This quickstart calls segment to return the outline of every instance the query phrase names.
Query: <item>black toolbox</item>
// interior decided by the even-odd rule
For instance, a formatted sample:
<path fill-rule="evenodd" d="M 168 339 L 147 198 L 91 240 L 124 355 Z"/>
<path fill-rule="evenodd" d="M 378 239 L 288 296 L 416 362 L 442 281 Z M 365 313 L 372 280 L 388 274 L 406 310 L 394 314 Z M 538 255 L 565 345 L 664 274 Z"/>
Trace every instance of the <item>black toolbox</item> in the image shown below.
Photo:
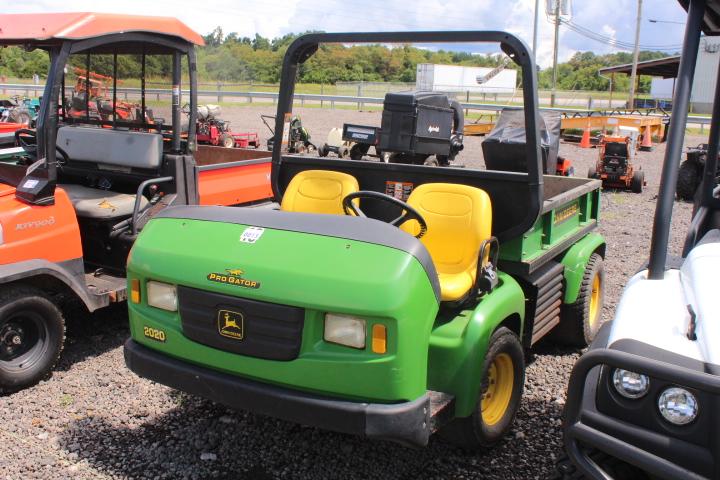
<path fill-rule="evenodd" d="M 432 155 L 449 155 L 454 113 L 446 94 L 437 92 L 424 92 L 413 91 L 407 92 L 387 93 L 384 100 L 380 134 L 379 149 L 384 152 L 401 152 L 409 154 Z"/>

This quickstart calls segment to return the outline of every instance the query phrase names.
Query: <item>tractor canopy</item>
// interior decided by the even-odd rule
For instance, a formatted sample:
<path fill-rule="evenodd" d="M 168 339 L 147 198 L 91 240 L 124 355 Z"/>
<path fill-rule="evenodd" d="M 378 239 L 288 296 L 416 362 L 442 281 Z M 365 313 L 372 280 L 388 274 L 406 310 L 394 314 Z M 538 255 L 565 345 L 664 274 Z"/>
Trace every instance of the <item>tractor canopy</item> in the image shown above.
<path fill-rule="evenodd" d="M 41 47 L 59 44 L 66 40 L 80 40 L 121 33 L 138 32 L 166 35 L 197 45 L 204 45 L 203 38 L 178 19 L 170 17 L 158 17 L 86 12 L 74 12 L 72 13 L 13 14 L 0 14 L 0 44 L 6 45 L 17 44 L 29 44 Z"/>

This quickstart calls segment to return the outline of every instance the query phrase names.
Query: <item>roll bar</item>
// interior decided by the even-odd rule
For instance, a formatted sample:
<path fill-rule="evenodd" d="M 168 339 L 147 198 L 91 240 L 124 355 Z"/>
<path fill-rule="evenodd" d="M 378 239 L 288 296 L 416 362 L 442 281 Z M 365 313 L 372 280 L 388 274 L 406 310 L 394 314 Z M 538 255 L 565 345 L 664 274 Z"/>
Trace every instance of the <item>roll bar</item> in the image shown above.
<path fill-rule="evenodd" d="M 650 251 L 648 279 L 662 279 L 664 275 L 672 213 L 681 154 L 687 121 L 687 114 L 697 58 L 702 23 L 705 11 L 705 0 L 689 0 L 687 21 L 683 44 L 684 45 L 676 82 L 675 94 L 673 100 L 673 115 L 670 122 L 666 149 L 662 171 L 660 187 L 654 219 Z M 708 151 L 708 159 L 712 158 Z"/>
<path fill-rule="evenodd" d="M 279 183 L 280 171 L 283 161 L 281 148 L 285 122 L 289 122 L 292 110 L 296 79 L 299 66 L 311 57 L 321 44 L 334 43 L 347 44 L 370 43 L 499 43 L 503 51 L 517 64 L 522 68 L 522 80 L 525 115 L 527 171 L 527 183 L 529 187 L 529 203 L 526 217 L 513 231 L 517 234 L 522 234 L 531 228 L 541 211 L 543 195 L 543 184 L 541 158 L 539 143 L 539 118 L 537 92 L 537 78 L 535 64 L 527 46 L 521 39 L 510 33 L 498 31 L 423 31 L 411 32 L 310 33 L 297 38 L 288 48 L 283 61 L 275 127 L 271 182 L 273 193 L 277 199 L 282 195 Z M 501 176 L 502 172 L 491 172 Z M 478 171 L 478 175 L 485 173 Z"/>

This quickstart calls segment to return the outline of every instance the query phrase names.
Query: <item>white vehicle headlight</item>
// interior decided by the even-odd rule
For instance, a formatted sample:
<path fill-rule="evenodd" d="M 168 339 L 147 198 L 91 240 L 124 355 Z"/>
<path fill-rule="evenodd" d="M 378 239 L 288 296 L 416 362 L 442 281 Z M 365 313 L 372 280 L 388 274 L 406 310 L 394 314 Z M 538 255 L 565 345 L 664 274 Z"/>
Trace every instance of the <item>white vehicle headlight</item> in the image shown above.
<path fill-rule="evenodd" d="M 325 315 L 324 330 L 324 341 L 334 343 L 360 349 L 364 349 L 366 344 L 366 320 L 355 317 L 341 314 L 328 313 Z"/>
<path fill-rule="evenodd" d="M 613 373 L 613 384 L 617 392 L 624 397 L 630 399 L 639 399 L 648 393 L 650 384 L 648 376 L 634 372 L 622 369 L 615 369 Z"/>
<path fill-rule="evenodd" d="M 661 414 L 668 422 L 677 425 L 684 425 L 690 423 L 696 418 L 698 411 L 698 403 L 696 397 L 688 391 L 682 388 L 676 387 L 666 389 L 662 392 L 658 400 L 658 407 Z"/>
<path fill-rule="evenodd" d="M 147 290 L 147 300 L 148 304 L 154 307 L 170 311 L 177 311 L 177 297 L 176 286 L 174 285 L 156 281 L 148 281 L 146 286 Z"/>

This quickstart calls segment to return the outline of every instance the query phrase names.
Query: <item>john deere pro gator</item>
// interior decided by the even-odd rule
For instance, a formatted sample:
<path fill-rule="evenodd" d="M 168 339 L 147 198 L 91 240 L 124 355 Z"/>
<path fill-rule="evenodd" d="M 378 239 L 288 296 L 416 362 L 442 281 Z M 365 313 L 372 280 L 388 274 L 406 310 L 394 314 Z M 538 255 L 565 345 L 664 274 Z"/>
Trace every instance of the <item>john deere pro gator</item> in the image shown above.
<path fill-rule="evenodd" d="M 275 131 L 275 145 L 281 145 L 291 117 L 296 71 L 323 43 L 496 42 L 522 68 L 526 140 L 524 149 L 513 143 L 505 153 L 499 144 L 491 150 L 509 163 L 526 165 L 524 171 L 464 169 L 289 155 L 274 148 L 271 180 L 278 208 L 183 207 L 164 210 L 148 223 L 133 247 L 128 265 L 131 337 L 125 345 L 126 364 L 140 376 L 235 407 L 331 430 L 393 440 L 409 445 L 426 445 L 431 434 L 440 428 L 449 439 L 470 448 L 492 445 L 509 430 L 520 403 L 524 380 L 525 356 L 533 344 L 550 332 L 567 343 L 586 344 L 597 332 L 602 304 L 604 239 L 596 233 L 600 184 L 599 180 L 542 175 L 535 66 L 523 41 L 503 32 L 401 32 L 383 33 L 311 34 L 300 37 L 288 49 L 284 60 Z M 419 135 L 410 112 L 404 122 L 408 135 Z"/>

